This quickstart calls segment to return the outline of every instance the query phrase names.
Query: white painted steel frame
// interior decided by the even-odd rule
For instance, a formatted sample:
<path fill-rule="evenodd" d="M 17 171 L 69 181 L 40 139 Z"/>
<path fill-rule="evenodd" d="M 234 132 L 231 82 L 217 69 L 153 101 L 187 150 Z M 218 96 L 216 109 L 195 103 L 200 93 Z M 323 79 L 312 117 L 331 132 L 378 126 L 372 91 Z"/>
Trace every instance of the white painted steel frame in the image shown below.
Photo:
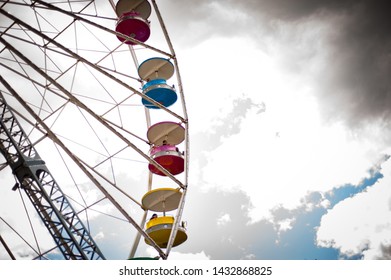
<path fill-rule="evenodd" d="M 76 14 L 72 13 L 40 0 L 36 0 L 34 4 L 36 9 L 40 7 L 35 4 L 36 2 L 46 8 L 55 10 L 74 18 L 75 20 L 83 22 L 115 35 L 119 35 L 144 47 L 151 50 L 168 57 L 173 60 L 176 70 L 176 74 L 180 98 L 182 105 L 183 117 L 162 106 L 158 103 L 144 95 L 140 92 L 118 79 L 112 75 L 102 67 L 99 67 L 63 46 L 31 26 L 1 9 L 0 12 L 4 15 L 12 19 L 16 23 L 28 29 L 59 48 L 75 59 L 86 64 L 130 90 L 177 118 L 185 125 L 185 176 L 184 183 L 180 181 L 142 151 L 114 128 L 112 123 L 97 115 L 69 92 L 63 88 L 35 65 L 35 69 L 47 78 L 54 85 L 60 89 L 73 103 L 82 108 L 136 151 L 176 183 L 183 189 L 181 200 L 178 208 L 174 225 L 165 254 L 159 248 L 155 248 L 163 259 L 167 258 L 173 244 L 183 212 L 188 183 L 189 157 L 189 126 L 185 100 L 183 90 L 183 86 L 179 69 L 177 58 L 166 28 L 159 10 L 156 1 L 152 0 L 153 7 L 158 19 L 165 38 L 170 50 L 170 54 L 154 47 L 118 33 Z M 134 243 L 135 244 L 130 254 L 130 257 L 134 256 L 141 235 L 148 239 L 143 229 L 147 214 L 147 211 L 145 211 L 140 225 L 136 225 L 132 218 L 129 215 L 128 219 L 135 227 L 139 233 Z M 87 175 L 94 181 L 93 177 L 89 171 L 85 168 L 86 164 L 79 159 L 74 158 L 78 165 L 82 166 Z M 138 64 L 137 57 L 132 46 L 128 46 L 137 68 Z M 64 149 L 67 150 L 65 145 L 61 145 L 58 139 L 49 132 L 50 138 Z M 151 125 L 150 120 L 149 109 L 145 109 L 147 128 Z M 28 64 L 34 68 L 33 63 L 19 53 L 19 57 L 23 59 Z M 14 48 L 2 38 L 2 42 L 16 53 L 19 52 Z M 152 177 L 150 173 L 148 188 L 151 189 Z M 114 9 L 115 7 L 113 0 L 108 0 Z M 101 189 L 106 196 L 111 197 L 104 189 Z M 21 100 L 24 106 L 27 110 L 27 104 Z M 116 201 L 110 201 L 115 205 Z M 43 121 L 39 123 L 42 126 Z M 122 213 L 126 216 L 128 214 Z M 88 166 L 92 170 L 93 168 Z"/>

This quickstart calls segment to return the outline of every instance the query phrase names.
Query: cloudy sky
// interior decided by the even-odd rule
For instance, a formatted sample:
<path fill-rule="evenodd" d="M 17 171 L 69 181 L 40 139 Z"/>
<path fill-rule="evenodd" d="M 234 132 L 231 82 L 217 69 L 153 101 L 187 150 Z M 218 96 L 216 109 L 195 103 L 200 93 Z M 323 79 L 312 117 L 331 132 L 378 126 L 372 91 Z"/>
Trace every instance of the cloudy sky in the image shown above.
<path fill-rule="evenodd" d="M 387 15 L 387 1 L 268 1 L 163 1 L 169 29 L 178 49 L 178 55 L 182 68 L 191 124 L 192 139 L 191 162 L 191 186 L 186 212 L 189 217 L 190 240 L 177 250 L 216 259 L 389 259 L 391 247 L 391 187 L 390 183 L 391 167 L 389 160 L 391 96 L 390 87 L 390 19 Z M 206 200 L 211 207 L 200 207 Z"/>
<path fill-rule="evenodd" d="M 361 1 L 340 0 L 317 1 L 303 0 L 189 1 L 166 0 L 158 2 L 176 51 L 183 81 L 190 124 L 190 139 L 191 143 L 189 189 L 183 218 L 188 222 L 188 241 L 172 251 L 171 258 L 206 259 L 391 259 L 391 163 L 389 159 L 391 139 L 391 83 L 389 77 L 391 65 L 391 44 L 389 4 L 383 0 Z M 150 248 L 142 244 L 138 253 L 155 255 Z M 112 258 L 121 258 L 125 254 L 111 251 Z M 101 228 L 112 228 L 108 221 Z"/>

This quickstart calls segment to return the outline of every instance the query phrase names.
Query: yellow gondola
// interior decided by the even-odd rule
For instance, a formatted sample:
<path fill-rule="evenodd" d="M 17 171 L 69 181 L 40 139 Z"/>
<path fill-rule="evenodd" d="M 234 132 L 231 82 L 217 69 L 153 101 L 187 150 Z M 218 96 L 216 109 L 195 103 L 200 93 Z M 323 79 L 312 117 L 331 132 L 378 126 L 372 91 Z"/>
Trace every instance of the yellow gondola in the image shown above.
<path fill-rule="evenodd" d="M 146 231 L 148 235 L 152 238 L 159 247 L 163 248 L 167 248 L 171 232 L 174 222 L 174 217 L 168 216 L 162 216 L 164 217 L 159 217 L 152 219 L 147 223 L 146 227 Z M 182 225 L 178 227 L 177 234 L 173 244 L 173 247 L 177 246 L 181 244 L 187 240 L 187 236 L 186 229 Z M 144 241 L 149 245 L 151 245 L 148 240 Z"/>

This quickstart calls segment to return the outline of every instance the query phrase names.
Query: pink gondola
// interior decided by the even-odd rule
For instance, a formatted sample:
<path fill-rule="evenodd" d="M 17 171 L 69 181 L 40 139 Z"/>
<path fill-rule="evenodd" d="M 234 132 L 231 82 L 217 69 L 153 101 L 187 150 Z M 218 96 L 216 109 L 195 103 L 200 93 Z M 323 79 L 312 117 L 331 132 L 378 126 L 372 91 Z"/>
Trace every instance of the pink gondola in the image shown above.
<path fill-rule="evenodd" d="M 150 154 L 151 158 L 153 159 L 173 175 L 181 174 L 184 170 L 184 158 L 183 154 L 179 151 L 177 147 L 173 145 L 166 144 L 161 146 L 156 146 L 151 149 Z M 162 172 L 154 165 L 151 162 L 148 167 L 151 172 L 158 175 L 167 176 Z"/>
<path fill-rule="evenodd" d="M 126 35 L 139 41 L 143 42 L 147 41 L 150 36 L 150 28 L 148 20 L 147 20 L 142 17 L 138 13 L 134 11 L 130 11 L 125 13 L 120 16 L 116 27 L 116 31 L 122 34 Z M 125 42 L 126 44 L 135 45 L 135 43 L 120 36 L 116 36 L 121 42 Z"/>

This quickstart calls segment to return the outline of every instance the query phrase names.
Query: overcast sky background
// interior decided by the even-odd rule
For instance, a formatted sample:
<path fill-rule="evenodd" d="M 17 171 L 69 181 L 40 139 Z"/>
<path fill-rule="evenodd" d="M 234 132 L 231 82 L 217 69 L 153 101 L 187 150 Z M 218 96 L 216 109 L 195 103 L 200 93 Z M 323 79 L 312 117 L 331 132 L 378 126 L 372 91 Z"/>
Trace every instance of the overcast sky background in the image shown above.
<path fill-rule="evenodd" d="M 391 86 L 390 77 L 391 59 L 390 6 L 387 1 L 312 0 L 275 0 L 217 1 L 163 0 L 158 3 L 176 51 L 183 81 L 190 124 L 190 139 L 191 143 L 189 189 L 183 219 L 187 221 L 189 240 L 173 250 L 170 259 L 391 259 L 391 163 L 389 159 L 391 139 Z M 141 244 L 138 255 L 157 255 L 149 246 Z M 120 252 L 111 252 L 112 258 L 122 258 L 129 248 L 125 248 Z M 101 227 L 108 231 L 114 228 L 109 221 L 102 221 Z"/>
<path fill-rule="evenodd" d="M 293 1 L 161 1 L 161 8 L 177 51 L 182 73 L 191 124 L 191 166 L 189 195 L 185 212 L 189 219 L 189 241 L 175 251 L 212 259 L 391 259 L 391 166 L 389 161 L 391 96 L 389 75 L 391 70 L 389 2 L 385 1 Z"/>

